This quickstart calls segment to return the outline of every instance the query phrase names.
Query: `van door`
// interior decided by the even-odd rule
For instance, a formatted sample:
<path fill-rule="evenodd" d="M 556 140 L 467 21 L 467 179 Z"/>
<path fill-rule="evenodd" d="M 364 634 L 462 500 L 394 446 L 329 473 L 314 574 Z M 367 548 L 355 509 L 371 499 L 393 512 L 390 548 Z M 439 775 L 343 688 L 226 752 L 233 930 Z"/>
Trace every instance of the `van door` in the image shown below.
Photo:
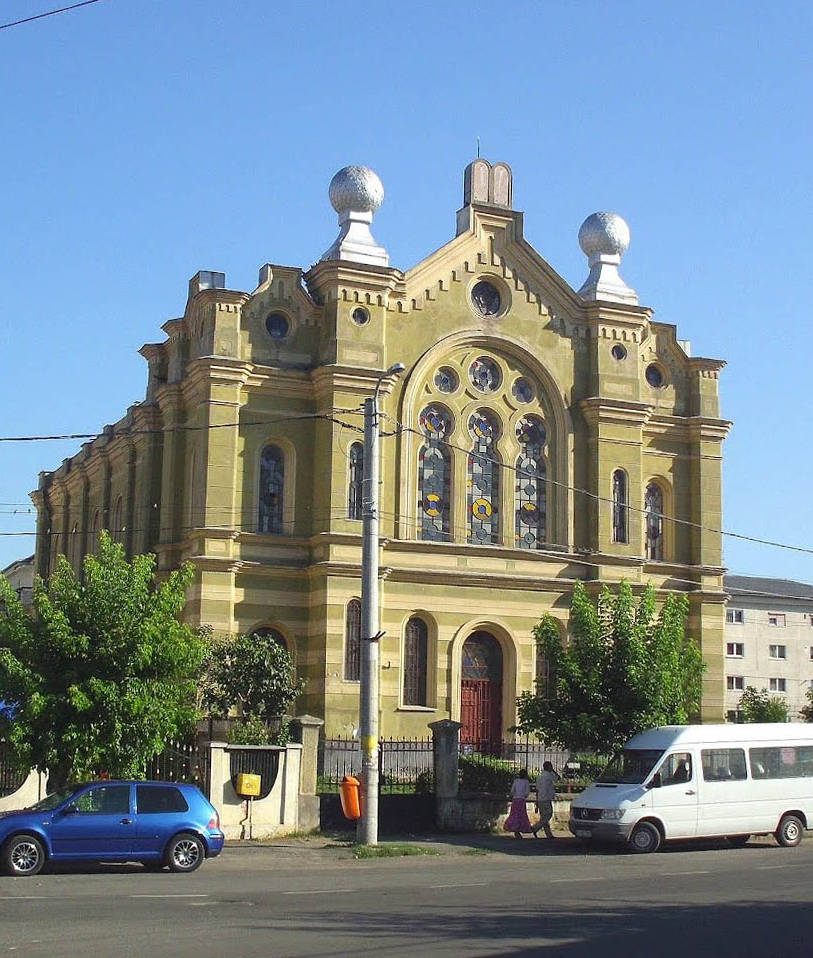
<path fill-rule="evenodd" d="M 714 746 L 701 748 L 702 781 L 702 800 L 699 806 L 698 836 L 726 836 L 752 833 L 755 829 L 752 818 L 753 786 L 747 778 L 745 752 L 744 747 Z"/>
<path fill-rule="evenodd" d="M 652 782 L 660 781 L 660 786 L 651 788 L 652 805 L 654 813 L 660 818 L 664 825 L 666 839 L 695 837 L 697 831 L 698 805 L 697 771 L 692 753 L 685 751 L 668 753 L 653 776 Z"/>

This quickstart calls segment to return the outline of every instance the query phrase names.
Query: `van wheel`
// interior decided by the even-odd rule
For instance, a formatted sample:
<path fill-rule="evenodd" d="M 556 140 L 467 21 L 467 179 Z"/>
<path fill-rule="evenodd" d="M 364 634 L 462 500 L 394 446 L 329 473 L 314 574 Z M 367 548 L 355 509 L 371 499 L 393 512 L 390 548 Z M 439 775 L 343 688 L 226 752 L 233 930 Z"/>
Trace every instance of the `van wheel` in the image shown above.
<path fill-rule="evenodd" d="M 775 834 L 775 838 L 779 844 L 785 847 L 793 847 L 799 845 L 803 837 L 804 825 L 798 816 L 790 814 L 783 817 Z"/>
<path fill-rule="evenodd" d="M 629 844 L 632 852 L 638 854 L 653 853 L 658 849 L 661 843 L 661 836 L 657 827 L 649 822 L 643 822 L 638 825 L 632 833 Z"/>

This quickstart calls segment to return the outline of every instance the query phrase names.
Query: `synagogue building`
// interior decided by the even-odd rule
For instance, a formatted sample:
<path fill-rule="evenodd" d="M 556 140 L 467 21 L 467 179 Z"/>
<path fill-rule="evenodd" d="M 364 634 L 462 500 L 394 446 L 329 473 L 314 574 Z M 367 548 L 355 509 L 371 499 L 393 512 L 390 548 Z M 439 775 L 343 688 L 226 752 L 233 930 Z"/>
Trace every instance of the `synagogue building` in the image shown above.
<path fill-rule="evenodd" d="M 371 230 L 384 190 L 374 171 L 348 166 L 333 177 L 328 195 L 338 215 L 339 236 L 311 268 L 264 264 L 253 292 L 228 289 L 223 272 L 199 271 L 191 280 L 184 314 L 164 323 L 162 341 L 142 346 L 148 378 L 145 398 L 53 472 L 42 473 L 34 499 L 38 512 L 36 570 L 46 577 L 62 553 L 77 567 L 106 527 L 131 554 L 153 551 L 163 571 L 191 559 L 198 572 L 187 606 L 188 620 L 223 633 L 271 633 L 290 650 L 306 684 L 296 710 L 325 717 L 327 736 L 352 734 L 358 727 L 361 569 L 362 403 L 378 389 L 383 412 L 380 501 L 381 735 L 424 737 L 428 722 L 447 717 L 463 722 L 464 741 L 504 739 L 516 721 L 516 696 L 547 678 L 531 632 L 543 613 L 553 613 L 566 636 L 572 585 L 654 584 L 661 600 L 672 590 L 688 594 L 690 629 L 706 659 L 701 718 L 710 722 L 725 718 L 725 602 L 720 536 L 722 442 L 731 423 L 720 418 L 717 380 L 723 361 L 693 356 L 673 325 L 658 322 L 619 273 L 630 230 L 615 213 L 593 213 L 577 235 L 587 260 L 584 284 L 576 291 L 523 238 L 523 214 L 513 209 L 512 171 L 478 158 L 466 169 L 453 238 L 407 271 L 394 266 Z M 405 364 L 402 375 L 384 375 L 396 362 Z"/>

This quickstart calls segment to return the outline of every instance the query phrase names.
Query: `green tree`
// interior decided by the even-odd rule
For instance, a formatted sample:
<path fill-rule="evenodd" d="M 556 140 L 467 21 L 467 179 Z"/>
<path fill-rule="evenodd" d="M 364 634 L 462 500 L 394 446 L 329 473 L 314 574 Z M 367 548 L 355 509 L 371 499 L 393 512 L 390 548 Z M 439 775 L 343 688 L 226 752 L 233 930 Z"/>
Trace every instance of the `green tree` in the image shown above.
<path fill-rule="evenodd" d="M 807 700 L 807 704 L 800 709 L 800 716 L 803 722 L 813 722 L 813 688 L 809 688 L 806 695 Z"/>
<path fill-rule="evenodd" d="M 775 695 L 771 695 L 767 690 L 758 690 L 752 686 L 747 686 L 739 702 L 739 710 L 742 716 L 742 720 L 747 723 L 770 723 L 777 722 L 784 723 L 789 721 L 788 704 L 781 698 Z"/>
<path fill-rule="evenodd" d="M 180 621 L 187 589 L 195 573 L 189 563 L 156 585 L 154 556 L 142 555 L 127 561 L 123 547 L 102 531 L 97 556 L 85 556 L 81 579 L 62 556 L 47 585 L 38 579 L 33 591 L 33 615 L 26 614 L 8 581 L 0 575 L 0 699 L 13 705 L 13 713 L 0 714 L 0 736 L 11 746 L 21 765 L 49 771 L 51 788 L 106 772 L 113 777 L 142 777 L 147 761 L 169 741 L 190 731 L 197 719 L 196 700 L 198 677 L 207 646 L 194 629 Z"/>
<path fill-rule="evenodd" d="M 540 655 L 544 655 L 551 678 L 550 688 L 523 693 L 517 703 L 521 730 L 539 733 L 548 741 L 569 749 L 587 749 L 605 753 L 616 749 L 633 734 L 658 725 L 687 723 L 699 710 L 702 674 L 705 667 L 698 646 L 684 633 L 689 601 L 684 595 L 670 594 L 657 614 L 654 589 L 648 585 L 637 604 L 628 583 L 622 582 L 615 596 L 605 587 L 594 602 L 582 584 L 577 582 L 572 599 L 570 625 L 571 640 L 563 645 L 556 619 L 546 614 L 534 631 Z"/>
<path fill-rule="evenodd" d="M 214 640 L 211 645 L 205 672 L 203 703 L 214 716 L 225 717 L 236 707 L 241 715 L 232 732 L 232 741 L 242 744 L 285 744 L 288 732 L 284 717 L 287 709 L 300 692 L 304 684 L 295 680 L 293 660 L 288 652 L 273 636 L 252 634 Z"/>

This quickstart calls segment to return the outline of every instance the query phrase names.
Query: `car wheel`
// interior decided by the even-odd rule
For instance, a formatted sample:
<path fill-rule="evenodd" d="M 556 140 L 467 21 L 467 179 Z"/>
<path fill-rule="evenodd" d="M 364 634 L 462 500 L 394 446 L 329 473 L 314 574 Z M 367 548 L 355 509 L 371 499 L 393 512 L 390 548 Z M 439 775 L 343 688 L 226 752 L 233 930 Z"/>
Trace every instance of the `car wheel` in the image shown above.
<path fill-rule="evenodd" d="M 776 839 L 779 844 L 785 847 L 793 847 L 799 845 L 803 836 L 804 827 L 803 823 L 798 816 L 790 814 L 783 817 L 775 834 Z"/>
<path fill-rule="evenodd" d="M 172 872 L 191 872 L 197 869 L 203 861 L 205 854 L 203 843 L 196 835 L 186 832 L 174 836 L 168 846 L 166 854 L 166 863 Z"/>
<path fill-rule="evenodd" d="M 750 834 L 746 835 L 737 835 L 727 836 L 727 842 L 733 847 L 744 847 L 750 839 Z"/>
<path fill-rule="evenodd" d="M 637 854 L 653 853 L 658 849 L 661 843 L 661 836 L 659 830 L 654 824 L 647 822 L 641 822 L 634 830 L 631 835 L 629 844 L 631 851 Z"/>
<path fill-rule="evenodd" d="M 32 835 L 17 835 L 10 839 L 3 848 L 3 864 L 7 873 L 19 877 L 26 877 L 33 876 L 39 873 L 45 863 L 45 853 L 41 842 Z"/>

